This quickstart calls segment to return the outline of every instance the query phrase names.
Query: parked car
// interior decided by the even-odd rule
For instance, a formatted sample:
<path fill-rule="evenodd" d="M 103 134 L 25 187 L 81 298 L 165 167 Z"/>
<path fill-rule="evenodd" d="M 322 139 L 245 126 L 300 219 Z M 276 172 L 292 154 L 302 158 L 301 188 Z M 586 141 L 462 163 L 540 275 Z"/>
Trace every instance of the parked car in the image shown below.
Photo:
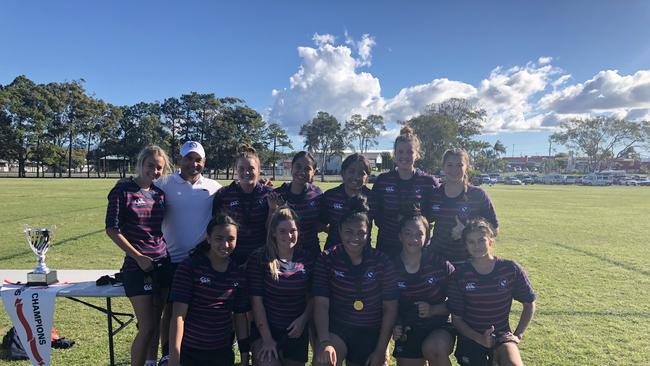
<path fill-rule="evenodd" d="M 611 175 L 608 175 L 596 173 L 590 173 L 592 174 L 585 175 L 582 179 L 582 184 L 590 186 L 606 186 L 611 185 L 613 180 Z"/>
<path fill-rule="evenodd" d="M 523 184 L 521 180 L 520 180 L 515 177 L 510 177 L 506 180 L 506 184 L 513 185 L 521 185 Z"/>
<path fill-rule="evenodd" d="M 548 174 L 543 177 L 543 183 L 546 184 L 564 184 L 565 176 L 560 174 Z"/>
<path fill-rule="evenodd" d="M 636 179 L 637 185 L 642 186 L 650 186 L 650 179 L 648 177 L 644 177 L 640 179 Z"/>
<path fill-rule="evenodd" d="M 567 175 L 564 181 L 564 184 L 577 184 L 581 183 L 581 181 L 582 177 L 573 175 L 569 175 L 568 177 Z"/>
<path fill-rule="evenodd" d="M 521 180 L 523 184 L 529 185 L 530 184 L 534 184 L 534 179 L 531 177 L 526 177 Z"/>
<path fill-rule="evenodd" d="M 638 184 L 638 183 L 637 179 L 633 178 L 627 178 L 623 181 L 622 185 L 623 183 L 626 186 L 637 186 Z"/>

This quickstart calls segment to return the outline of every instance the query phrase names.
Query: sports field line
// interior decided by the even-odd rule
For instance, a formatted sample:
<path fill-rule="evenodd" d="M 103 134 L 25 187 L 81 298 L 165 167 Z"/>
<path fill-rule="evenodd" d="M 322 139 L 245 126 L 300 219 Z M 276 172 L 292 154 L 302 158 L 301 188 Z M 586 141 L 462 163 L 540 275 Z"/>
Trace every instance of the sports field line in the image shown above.
<path fill-rule="evenodd" d="M 104 204 L 103 206 L 99 206 L 83 208 L 65 211 L 59 211 L 55 213 L 43 213 L 38 215 L 34 215 L 26 216 L 18 218 L 13 218 L 5 220 L 0 220 L 0 224 L 15 222 L 25 220 L 42 217 L 63 216 L 68 213 L 79 212 L 89 210 L 105 209 L 106 207 Z"/>
<path fill-rule="evenodd" d="M 571 251 L 583 254 L 593 258 L 598 259 L 611 265 L 619 267 L 629 271 L 637 273 L 645 276 L 650 278 L 650 271 L 640 269 L 630 265 L 623 262 L 616 261 L 605 256 L 594 253 L 586 250 L 575 248 L 570 246 L 555 242 L 550 242 L 549 244 Z"/>
<path fill-rule="evenodd" d="M 58 241 L 53 244 L 52 247 L 58 247 L 67 243 L 73 241 L 81 239 L 101 233 L 105 232 L 105 229 L 101 229 L 95 231 L 82 234 L 74 237 L 68 238 L 64 240 Z M 30 249 L 29 251 L 25 251 L 12 254 L 2 257 L 0 257 L 0 261 L 9 260 L 17 258 L 26 255 L 33 255 L 33 253 Z"/>

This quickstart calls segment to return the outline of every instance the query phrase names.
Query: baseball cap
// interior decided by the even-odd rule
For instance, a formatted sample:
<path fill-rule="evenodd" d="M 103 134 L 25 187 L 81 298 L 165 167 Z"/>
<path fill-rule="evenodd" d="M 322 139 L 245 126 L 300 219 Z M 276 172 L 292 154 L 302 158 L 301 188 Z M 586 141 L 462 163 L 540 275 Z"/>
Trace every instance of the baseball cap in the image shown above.
<path fill-rule="evenodd" d="M 193 141 L 186 141 L 182 146 L 180 150 L 180 153 L 181 157 L 184 157 L 191 152 L 196 152 L 202 159 L 205 158 L 205 152 L 203 147 L 199 142 Z"/>

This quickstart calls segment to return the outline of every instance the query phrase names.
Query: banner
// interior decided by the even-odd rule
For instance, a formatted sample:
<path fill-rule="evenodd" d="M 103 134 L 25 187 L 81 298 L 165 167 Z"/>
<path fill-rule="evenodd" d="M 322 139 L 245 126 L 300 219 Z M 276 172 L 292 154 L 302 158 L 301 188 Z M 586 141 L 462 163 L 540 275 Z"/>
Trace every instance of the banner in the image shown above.
<path fill-rule="evenodd" d="M 23 285 L 2 285 L 1 294 L 4 306 L 19 336 L 25 350 L 34 366 L 49 366 L 51 351 L 51 330 L 53 321 L 55 297 L 61 286 L 39 287 L 30 287 Z"/>

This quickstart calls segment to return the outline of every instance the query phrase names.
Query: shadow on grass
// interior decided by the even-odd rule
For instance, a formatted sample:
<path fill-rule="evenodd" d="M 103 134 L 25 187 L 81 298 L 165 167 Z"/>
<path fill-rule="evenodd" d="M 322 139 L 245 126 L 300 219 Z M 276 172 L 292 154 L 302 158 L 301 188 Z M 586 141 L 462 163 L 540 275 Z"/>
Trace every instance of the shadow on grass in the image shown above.
<path fill-rule="evenodd" d="M 627 312 L 605 311 L 593 311 L 559 310 L 543 311 L 545 310 L 539 310 L 535 312 L 535 315 L 556 316 L 566 316 L 589 317 L 606 317 L 629 318 L 650 318 L 650 312 Z"/>
<path fill-rule="evenodd" d="M 102 229 L 87 233 L 73 237 L 54 243 L 53 247 L 57 247 L 65 244 L 69 242 L 77 240 L 94 235 L 99 233 L 103 233 L 106 229 Z M 17 258 L 23 256 L 33 254 L 31 250 L 29 251 L 24 251 L 12 254 L 2 257 L 0 257 L 0 261 L 9 260 Z"/>
<path fill-rule="evenodd" d="M 566 245 L 558 243 L 549 243 L 555 246 L 568 250 L 586 255 L 590 257 L 598 259 L 605 262 L 633 272 L 641 274 L 647 277 L 650 277 L 650 271 L 640 269 L 625 263 L 613 260 L 611 258 L 591 252 Z"/>
<path fill-rule="evenodd" d="M 28 216 L 17 218 L 12 218 L 0 221 L 0 224 L 8 223 L 13 222 L 30 219 L 55 215 L 60 216 L 60 215 L 70 213 L 97 209 L 104 208 L 107 206 L 103 205 L 105 206 L 100 206 L 83 208 L 65 211 L 59 211 L 55 213 L 49 213 L 36 215 Z"/>

